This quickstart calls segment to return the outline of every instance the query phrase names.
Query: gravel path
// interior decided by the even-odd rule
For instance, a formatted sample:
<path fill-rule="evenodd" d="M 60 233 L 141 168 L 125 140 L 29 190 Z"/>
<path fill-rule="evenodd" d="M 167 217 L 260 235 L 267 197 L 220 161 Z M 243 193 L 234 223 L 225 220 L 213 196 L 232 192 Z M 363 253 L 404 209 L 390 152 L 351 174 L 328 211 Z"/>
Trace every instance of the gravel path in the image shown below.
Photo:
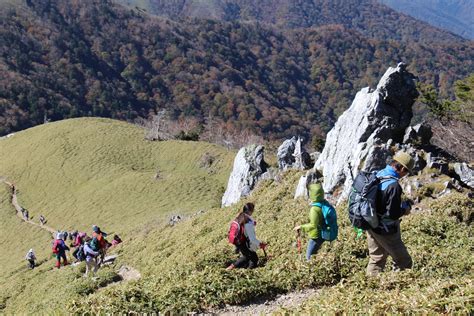
<path fill-rule="evenodd" d="M 4 177 L 0 177 L 0 181 L 2 181 L 9 186 L 12 191 L 11 196 L 11 202 L 14 207 L 16 211 L 16 215 L 22 220 L 27 223 L 41 228 L 51 233 L 54 240 L 57 231 L 53 228 L 46 225 L 42 225 L 31 220 L 27 220 L 23 217 L 22 212 L 22 208 L 18 202 L 17 193 L 17 189 L 13 183 L 6 181 Z M 131 267 L 127 266 L 123 266 L 116 272 L 121 276 L 122 280 L 120 281 L 125 281 L 136 280 L 142 277 L 139 271 Z M 112 255 L 105 258 L 105 261 L 113 262 L 119 256 L 115 255 Z"/>
<path fill-rule="evenodd" d="M 282 308 L 290 309 L 297 307 L 310 298 L 318 294 L 319 290 L 317 289 L 304 289 L 306 290 L 292 292 L 280 295 L 273 299 L 264 299 L 238 306 L 228 305 L 221 309 L 209 311 L 213 314 L 222 315 L 266 315 L 278 311 Z"/>
<path fill-rule="evenodd" d="M 22 208 L 18 202 L 17 193 L 18 190 L 15 188 L 13 184 L 4 180 L 4 183 L 8 185 L 13 191 L 11 197 L 11 202 L 14 207 L 16 211 L 16 215 L 22 220 L 31 225 L 33 225 L 41 228 L 48 231 L 49 232 L 53 235 L 53 239 L 55 236 L 56 230 L 46 225 L 42 225 L 39 223 L 34 222 L 30 219 L 31 220 L 27 220 L 23 217 L 22 212 Z"/>

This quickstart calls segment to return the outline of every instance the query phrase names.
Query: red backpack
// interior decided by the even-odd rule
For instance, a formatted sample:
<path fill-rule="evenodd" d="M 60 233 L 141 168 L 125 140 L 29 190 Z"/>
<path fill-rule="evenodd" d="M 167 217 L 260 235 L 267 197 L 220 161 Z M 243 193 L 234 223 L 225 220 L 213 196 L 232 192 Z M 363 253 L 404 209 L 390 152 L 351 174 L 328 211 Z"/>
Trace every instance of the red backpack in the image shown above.
<path fill-rule="evenodd" d="M 52 249 L 52 250 L 54 254 L 58 254 L 59 252 L 59 241 L 60 243 L 59 239 L 55 239 Z"/>
<path fill-rule="evenodd" d="M 231 222 L 228 234 L 228 242 L 234 245 L 239 245 L 245 242 L 246 238 L 244 232 L 244 225 L 241 225 L 235 220 Z"/>

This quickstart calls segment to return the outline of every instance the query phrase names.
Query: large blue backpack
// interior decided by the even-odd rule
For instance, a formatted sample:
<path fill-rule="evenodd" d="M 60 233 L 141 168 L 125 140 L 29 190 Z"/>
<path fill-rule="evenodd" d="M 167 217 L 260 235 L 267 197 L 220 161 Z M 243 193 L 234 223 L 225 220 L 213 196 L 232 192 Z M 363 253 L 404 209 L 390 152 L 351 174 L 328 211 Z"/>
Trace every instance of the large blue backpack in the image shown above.
<path fill-rule="evenodd" d="M 336 211 L 332 205 L 328 203 L 325 199 L 323 202 L 317 202 L 310 205 L 322 208 L 323 219 L 324 223 L 321 232 L 321 236 L 323 240 L 330 241 L 337 239 L 338 233 L 337 215 Z"/>

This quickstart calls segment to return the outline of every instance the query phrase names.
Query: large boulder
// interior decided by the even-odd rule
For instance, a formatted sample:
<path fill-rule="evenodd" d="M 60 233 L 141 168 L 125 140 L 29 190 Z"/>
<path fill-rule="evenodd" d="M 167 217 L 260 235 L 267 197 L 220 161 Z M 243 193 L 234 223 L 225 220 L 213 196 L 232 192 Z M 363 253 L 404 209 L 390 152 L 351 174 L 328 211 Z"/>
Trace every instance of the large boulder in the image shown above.
<path fill-rule="evenodd" d="M 458 163 L 454 164 L 454 170 L 455 172 L 459 177 L 462 183 L 463 183 L 472 189 L 474 189 L 474 170 L 469 167 L 466 163 Z"/>
<path fill-rule="evenodd" d="M 236 156 L 234 160 L 234 165 L 228 183 L 227 188 L 222 199 L 222 207 L 229 206 L 239 201 L 243 197 L 248 196 L 260 178 L 267 170 L 268 165 L 264 160 L 264 147 L 260 145 L 252 145 L 250 146 L 241 148 Z"/>
<path fill-rule="evenodd" d="M 360 168 L 369 170 L 376 168 L 383 167 L 384 160 L 388 159 L 390 148 L 384 146 L 390 139 L 396 143 L 401 143 L 404 133 L 412 118 L 412 106 L 418 95 L 414 75 L 407 71 L 405 64 L 399 63 L 396 68 L 389 68 L 378 83 L 377 89 L 373 90 L 367 87 L 358 92 L 350 108 L 341 115 L 332 130 L 328 133 L 325 146 L 315 165 L 316 169 L 322 170 L 324 177 L 324 192 L 333 192 L 337 186 L 344 184 L 341 198 L 347 197 L 352 181 L 352 177 L 357 174 Z"/>
<path fill-rule="evenodd" d="M 283 142 L 279 147 L 277 151 L 277 156 L 279 169 L 282 170 L 286 170 L 292 168 L 292 167 L 295 162 L 294 151 L 295 153 L 296 144 L 298 140 L 295 136 L 290 139 L 288 139 Z"/>

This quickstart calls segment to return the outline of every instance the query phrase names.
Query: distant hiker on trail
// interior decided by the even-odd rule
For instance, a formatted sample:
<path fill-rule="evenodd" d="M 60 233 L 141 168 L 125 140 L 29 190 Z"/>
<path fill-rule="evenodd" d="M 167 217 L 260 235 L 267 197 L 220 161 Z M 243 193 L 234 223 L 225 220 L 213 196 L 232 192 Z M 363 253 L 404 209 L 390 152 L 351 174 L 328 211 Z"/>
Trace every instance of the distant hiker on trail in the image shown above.
<path fill-rule="evenodd" d="M 29 211 L 27 209 L 23 208 L 22 209 L 22 214 L 25 221 L 29 221 Z"/>
<path fill-rule="evenodd" d="M 25 259 L 29 262 L 29 268 L 34 270 L 35 264 L 36 257 L 34 252 L 33 249 L 30 249 L 26 255 Z"/>
<path fill-rule="evenodd" d="M 403 192 L 398 180 L 410 173 L 414 165 L 414 160 L 410 155 L 404 152 L 398 152 L 393 158 L 392 162 L 376 174 L 377 179 L 379 179 L 375 199 L 376 210 L 378 215 L 378 225 L 373 228 L 369 226 L 367 230 L 367 235 L 369 255 L 369 261 L 366 272 L 370 277 L 378 274 L 384 270 L 389 254 L 393 259 L 395 269 L 400 270 L 412 268 L 412 259 L 401 237 L 400 224 L 400 217 L 410 214 L 411 206 L 407 202 L 402 203 L 401 197 Z M 357 177 L 354 182 L 356 183 L 358 179 Z"/>
<path fill-rule="evenodd" d="M 111 241 L 112 246 L 119 245 L 117 244 L 122 243 L 122 241 L 119 236 L 115 234 L 113 237 L 112 243 Z"/>
<path fill-rule="evenodd" d="M 84 277 L 85 275 L 86 278 L 91 270 L 94 277 L 98 269 L 98 264 L 97 259 L 100 254 L 98 249 L 93 247 L 92 243 L 92 239 L 90 237 L 86 237 L 84 245 L 84 251 L 86 263 L 86 271 Z"/>
<path fill-rule="evenodd" d="M 256 223 L 251 216 L 254 211 L 254 203 L 246 203 L 243 208 L 243 210 L 234 220 L 231 224 L 229 232 L 229 242 L 235 245 L 241 254 L 241 256 L 234 263 L 227 267 L 227 270 L 232 270 L 236 268 L 248 268 L 252 269 L 257 267 L 258 261 L 258 257 L 256 251 L 260 248 L 265 250 L 267 244 L 258 240 L 256 237 L 255 230 Z"/>
<path fill-rule="evenodd" d="M 311 206 L 309 214 L 309 218 L 310 222 L 306 224 L 297 226 L 293 229 L 299 234 L 301 230 L 307 233 L 309 238 L 306 253 L 306 260 L 309 261 L 312 255 L 316 254 L 324 241 L 332 241 L 336 239 L 338 231 L 337 222 L 337 217 L 334 209 L 324 198 L 324 192 L 320 183 L 309 184 L 308 190 Z"/>
<path fill-rule="evenodd" d="M 43 225 L 44 225 L 46 221 L 44 216 L 42 215 L 40 215 L 39 218 L 40 224 Z"/>
<path fill-rule="evenodd" d="M 59 270 L 62 257 L 63 261 L 63 266 L 65 266 L 68 264 L 66 255 L 66 251 L 69 251 L 69 247 L 65 244 L 64 238 L 64 234 L 62 233 L 58 233 L 53 245 L 53 252 L 56 256 L 57 262 L 56 261 L 56 266 Z"/>

